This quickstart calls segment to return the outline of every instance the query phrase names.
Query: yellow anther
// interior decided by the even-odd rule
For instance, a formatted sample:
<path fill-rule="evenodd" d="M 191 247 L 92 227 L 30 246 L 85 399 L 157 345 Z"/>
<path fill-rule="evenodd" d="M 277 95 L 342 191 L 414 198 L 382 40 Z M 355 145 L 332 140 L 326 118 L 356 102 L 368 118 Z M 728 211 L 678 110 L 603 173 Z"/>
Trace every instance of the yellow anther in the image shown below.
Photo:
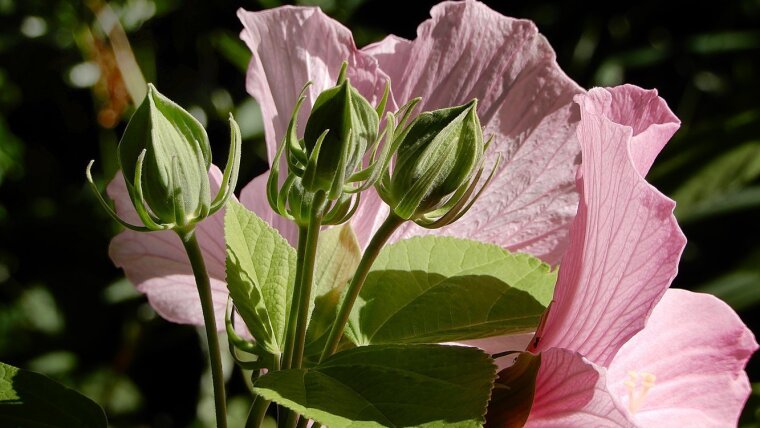
<path fill-rule="evenodd" d="M 650 389 L 654 386 L 656 378 L 655 374 L 644 372 L 640 373 L 635 371 L 628 371 L 627 373 L 629 378 L 623 382 L 628 394 L 629 411 L 633 414 L 637 412 L 641 407 Z M 637 395 L 637 387 L 641 377 L 641 387 L 639 392 Z"/>
<path fill-rule="evenodd" d="M 654 385 L 656 378 L 656 376 L 650 373 L 645 373 L 643 374 L 643 378 L 642 385 L 645 387 L 650 387 Z"/>

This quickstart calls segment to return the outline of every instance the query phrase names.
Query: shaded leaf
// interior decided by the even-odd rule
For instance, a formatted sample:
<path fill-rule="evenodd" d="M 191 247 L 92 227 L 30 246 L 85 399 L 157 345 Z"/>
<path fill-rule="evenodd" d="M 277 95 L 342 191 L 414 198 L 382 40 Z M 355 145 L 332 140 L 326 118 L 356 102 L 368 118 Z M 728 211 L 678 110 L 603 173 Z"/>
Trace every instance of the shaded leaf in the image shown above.
<path fill-rule="evenodd" d="M 256 393 L 330 427 L 429 426 L 476 427 L 481 425 L 495 374 L 495 367 L 491 359 L 482 351 L 476 348 L 438 345 L 375 345 L 351 349 L 334 355 L 313 368 L 288 370 L 269 373 L 258 380 L 253 386 Z"/>
<path fill-rule="evenodd" d="M 675 213 L 679 219 L 691 213 L 712 205 L 714 201 L 723 198 L 725 194 L 737 191 L 760 176 L 760 141 L 749 141 L 716 157 L 704 166 L 686 181 L 673 193 L 673 197 L 677 202 Z"/>
<path fill-rule="evenodd" d="M 32 428 L 68 427 L 75 428 L 99 428 L 108 426 L 104 411 L 93 401 L 76 391 L 60 384 L 41 374 L 17 368 L 0 362 L 0 426 Z"/>

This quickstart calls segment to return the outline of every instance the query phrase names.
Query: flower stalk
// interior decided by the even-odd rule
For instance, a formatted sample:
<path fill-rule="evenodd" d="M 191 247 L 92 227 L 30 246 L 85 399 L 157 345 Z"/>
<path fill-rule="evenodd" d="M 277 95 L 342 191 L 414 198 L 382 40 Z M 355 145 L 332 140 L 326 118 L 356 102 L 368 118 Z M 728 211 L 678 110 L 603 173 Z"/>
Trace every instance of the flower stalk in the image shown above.
<path fill-rule="evenodd" d="M 177 231 L 189 258 L 195 278 L 200 299 L 208 345 L 214 395 L 217 428 L 226 428 L 226 409 L 225 386 L 220 350 L 209 278 L 199 245 L 193 228 L 188 231 Z"/>
<path fill-rule="evenodd" d="M 299 231 L 297 247 L 297 262 L 295 279 L 294 283 L 296 288 L 292 296 L 289 308 L 284 347 L 284 352 L 282 357 L 281 368 L 286 369 L 291 368 L 295 347 L 295 339 L 297 330 L 298 316 L 299 301 L 300 295 L 298 288 L 301 282 L 301 277 L 303 274 L 303 266 L 301 262 L 304 258 L 306 251 L 306 245 L 308 230 L 308 226 L 299 226 Z"/>
<path fill-rule="evenodd" d="M 324 192 L 319 191 L 314 197 L 312 202 L 310 220 L 307 226 L 299 226 L 299 233 L 297 255 L 297 263 L 295 283 L 296 285 L 292 299 L 290 308 L 282 367 L 283 369 L 294 368 L 300 368 L 302 363 L 305 345 L 305 339 L 308 321 L 308 311 L 312 288 L 317 246 L 324 213 L 323 207 L 325 200 Z"/>
<path fill-rule="evenodd" d="M 202 125 L 188 112 L 158 91 L 152 84 L 148 84 L 147 94 L 129 121 L 118 147 L 118 157 L 131 202 L 142 224 L 135 225 L 122 219 L 108 204 L 93 182 L 91 172 L 92 160 L 86 168 L 87 181 L 106 212 L 124 227 L 137 232 L 172 230 L 179 236 L 190 262 L 198 290 L 207 338 L 214 391 L 217 428 L 226 428 L 226 414 L 225 385 L 209 277 L 200 247 L 195 236 L 195 226 L 223 208 L 233 193 L 238 177 L 241 148 L 240 128 L 230 114 L 230 147 L 227 165 L 224 171 L 219 190 L 212 200 L 210 191 L 209 170 L 211 166 L 211 151 L 207 134 Z"/>
<path fill-rule="evenodd" d="M 324 207 L 326 200 L 326 194 L 322 191 L 317 191 L 312 200 L 308 225 L 299 227 L 299 233 L 297 257 L 296 284 L 290 308 L 285 354 L 282 366 L 284 369 L 291 368 L 302 368 L 306 334 L 308 323 L 309 306 L 311 298 L 318 240 L 324 214 Z M 284 418 L 286 427 L 295 427 L 299 417 L 295 412 L 288 411 Z"/>
<path fill-rule="evenodd" d="M 367 247 L 361 259 L 338 310 L 338 314 L 331 328 L 328 339 L 320 359 L 320 363 L 336 352 L 343 334 L 344 329 L 348 321 L 352 309 L 364 283 L 371 267 L 384 245 L 399 226 L 406 221 L 391 211 L 386 219 L 374 235 Z"/>
<path fill-rule="evenodd" d="M 321 207 L 324 200 L 324 193 L 319 191 L 314 200 L 314 204 L 312 208 L 312 217 L 307 230 L 305 248 L 305 252 L 301 267 L 302 271 L 301 280 L 299 287 L 299 297 L 298 318 L 293 359 L 291 366 L 293 368 L 301 368 L 304 354 L 305 342 L 308 320 L 309 307 L 313 285 L 314 270 L 319 236 L 322 223 L 323 211 Z"/>

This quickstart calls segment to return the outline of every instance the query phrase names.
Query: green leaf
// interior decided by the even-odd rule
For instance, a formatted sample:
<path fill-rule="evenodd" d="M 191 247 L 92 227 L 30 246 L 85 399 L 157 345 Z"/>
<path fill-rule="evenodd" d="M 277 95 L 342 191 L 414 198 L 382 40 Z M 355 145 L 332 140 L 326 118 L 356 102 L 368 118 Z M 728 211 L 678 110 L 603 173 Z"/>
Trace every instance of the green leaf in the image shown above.
<path fill-rule="evenodd" d="M 0 362 L 0 426 L 32 428 L 74 427 L 107 427 L 107 422 L 104 411 L 93 401 L 81 394 L 41 374 L 17 368 Z"/>
<path fill-rule="evenodd" d="M 481 425 L 495 374 L 495 367 L 491 359 L 478 348 L 437 345 L 375 345 L 351 349 L 334 355 L 315 367 L 272 372 L 259 379 L 254 385 L 254 392 L 332 428 L 351 427 L 445 426 L 460 427 L 477 427 Z"/>
<path fill-rule="evenodd" d="M 425 236 L 402 241 L 384 248 L 374 263 L 352 313 L 346 334 L 358 345 L 389 343 L 433 343 L 472 339 L 501 335 L 533 332 L 552 297 L 556 274 L 547 264 L 527 254 L 513 254 L 495 245 L 449 237 Z"/>
<path fill-rule="evenodd" d="M 757 269 L 753 270 L 739 270 L 727 273 L 695 289 L 697 291 L 712 294 L 724 301 L 737 311 L 744 311 L 760 304 L 760 290 L 757 286 L 760 281 L 760 270 Z"/>
<path fill-rule="evenodd" d="M 329 229 L 321 232 L 317 250 L 314 292 L 312 293 L 313 303 L 310 307 L 310 321 L 306 338 L 306 355 L 319 355 L 324 347 L 324 343 L 337 313 L 337 305 L 347 282 L 351 279 L 358 265 L 361 255 L 361 249 L 350 224 L 346 223 L 342 226 Z"/>
<path fill-rule="evenodd" d="M 11 132 L 3 117 L 0 115 L 0 186 L 7 177 L 18 178 L 23 175 L 24 165 L 24 146 L 20 140 Z"/>
<path fill-rule="evenodd" d="M 737 311 L 750 311 L 755 306 L 760 304 L 760 288 L 756 286 L 760 281 L 760 249 L 752 252 L 740 260 L 725 273 L 693 288 L 696 291 L 712 294 L 724 301 Z"/>
<path fill-rule="evenodd" d="M 285 329 L 287 320 L 287 306 L 291 300 L 295 278 L 296 252 L 279 233 L 256 215 L 237 202 L 231 200 L 227 205 L 225 220 L 225 237 L 227 249 L 226 266 L 228 287 L 237 311 L 256 340 L 260 344 L 269 352 L 275 355 L 282 353 L 284 346 Z"/>
<path fill-rule="evenodd" d="M 687 219 L 692 215 L 697 216 L 701 211 L 713 209 L 714 204 L 729 195 L 740 190 L 760 177 L 760 141 L 749 141 L 721 154 L 709 162 L 681 185 L 672 195 L 677 202 L 675 213 L 679 219 Z"/>
<path fill-rule="evenodd" d="M 532 354 L 528 352 L 523 352 L 518 355 L 514 364 L 500 372 L 497 376 L 489 403 L 486 418 L 486 428 L 519 428 L 524 426 L 530 412 L 534 400 L 536 379 L 541 361 L 541 356 Z"/>
<path fill-rule="evenodd" d="M 239 71 L 245 73 L 247 69 L 252 56 L 251 51 L 246 47 L 245 43 L 240 40 L 240 38 L 230 32 L 220 32 L 213 35 L 211 39 L 213 45 L 216 50 L 231 63 L 237 67 Z"/>
<path fill-rule="evenodd" d="M 754 185 L 734 191 L 725 192 L 710 198 L 707 202 L 699 204 L 689 211 L 685 211 L 681 213 L 678 219 L 681 224 L 698 221 L 720 216 L 725 216 L 743 211 L 748 211 L 760 207 L 760 185 Z"/>

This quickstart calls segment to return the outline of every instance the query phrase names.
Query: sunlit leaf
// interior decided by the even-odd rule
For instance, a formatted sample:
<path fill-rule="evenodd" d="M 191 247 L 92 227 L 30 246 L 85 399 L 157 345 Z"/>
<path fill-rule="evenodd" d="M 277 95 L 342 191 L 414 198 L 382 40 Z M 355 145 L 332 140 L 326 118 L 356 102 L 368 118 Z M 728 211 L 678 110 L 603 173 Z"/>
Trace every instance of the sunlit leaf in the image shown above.
<path fill-rule="evenodd" d="M 552 297 L 556 274 L 549 265 L 527 254 L 511 253 L 495 245 L 448 237 L 426 236 L 402 241 L 384 248 L 374 263 L 352 313 L 346 334 L 358 345 L 389 343 L 436 343 L 480 338 L 499 335 L 533 332 Z"/>
<path fill-rule="evenodd" d="M 254 213 L 235 201 L 230 201 L 227 205 L 227 211 L 225 217 L 225 237 L 227 248 L 226 266 L 228 287 L 238 312 L 258 343 L 273 354 L 281 354 L 284 349 L 285 330 L 287 319 L 287 306 L 292 298 L 295 277 L 296 257 L 295 251 L 280 234 Z"/>

